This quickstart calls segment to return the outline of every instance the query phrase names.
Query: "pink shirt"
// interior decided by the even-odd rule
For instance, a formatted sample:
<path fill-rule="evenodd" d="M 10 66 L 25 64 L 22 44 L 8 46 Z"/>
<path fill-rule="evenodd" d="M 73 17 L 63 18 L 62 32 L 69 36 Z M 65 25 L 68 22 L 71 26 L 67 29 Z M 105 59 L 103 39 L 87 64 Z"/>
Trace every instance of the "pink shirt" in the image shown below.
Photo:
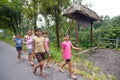
<path fill-rule="evenodd" d="M 45 41 L 45 50 L 49 50 L 49 45 L 48 47 L 49 42 L 49 38 L 45 38 L 44 43 Z"/>
<path fill-rule="evenodd" d="M 71 41 L 63 41 L 61 45 L 63 50 L 62 55 L 64 59 L 70 59 L 71 55 L 71 48 L 72 44 Z"/>
<path fill-rule="evenodd" d="M 33 36 L 26 35 L 25 38 L 26 44 L 27 42 L 26 47 L 28 49 L 32 49 L 32 42 Z"/>

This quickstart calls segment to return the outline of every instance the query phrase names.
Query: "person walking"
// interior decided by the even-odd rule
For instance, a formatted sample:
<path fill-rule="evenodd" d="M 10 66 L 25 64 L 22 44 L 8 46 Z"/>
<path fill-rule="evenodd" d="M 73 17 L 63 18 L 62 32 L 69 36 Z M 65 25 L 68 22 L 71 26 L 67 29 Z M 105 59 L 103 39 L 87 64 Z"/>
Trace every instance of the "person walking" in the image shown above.
<path fill-rule="evenodd" d="M 50 68 L 49 61 L 50 63 L 50 56 L 51 58 L 49 47 L 49 37 L 48 39 L 47 34 L 48 33 L 44 32 L 42 33 L 44 38 L 45 38 L 45 53 L 47 54 L 48 58 L 47 63 L 47 67 Z"/>
<path fill-rule="evenodd" d="M 32 32 L 33 31 L 29 30 L 27 31 L 27 35 L 24 36 L 24 42 L 26 45 L 28 56 L 28 61 L 29 61 L 31 66 L 34 66 L 33 61 L 32 48 L 32 41 L 33 37 Z"/>
<path fill-rule="evenodd" d="M 70 57 L 71 59 L 71 48 L 75 49 L 76 50 L 81 50 L 81 48 L 78 48 L 73 46 L 71 41 L 69 39 L 69 35 L 68 34 L 64 34 L 64 39 L 62 43 L 61 44 L 62 53 L 62 57 L 65 61 L 65 63 L 60 67 L 59 71 L 63 73 L 64 72 L 63 67 L 64 69 L 64 66 L 68 64 L 68 69 L 70 74 L 70 78 L 74 79 L 78 78 L 73 74 L 72 69 L 72 65 Z"/>
<path fill-rule="evenodd" d="M 33 39 L 32 46 L 33 44 L 32 50 L 32 54 L 35 55 L 38 62 L 38 63 L 34 65 L 33 69 L 33 73 L 36 73 L 37 68 L 40 67 L 40 75 L 44 77 L 46 76 L 43 72 L 43 68 L 45 56 L 45 44 L 44 37 L 42 37 L 42 32 L 40 28 L 37 28 L 35 31 L 36 35 Z"/>
<path fill-rule="evenodd" d="M 12 40 L 16 42 L 16 49 L 18 53 L 17 57 L 21 62 L 22 60 L 21 56 L 22 48 L 23 40 L 18 32 L 17 34 L 16 32 L 16 36 L 13 36 Z"/>

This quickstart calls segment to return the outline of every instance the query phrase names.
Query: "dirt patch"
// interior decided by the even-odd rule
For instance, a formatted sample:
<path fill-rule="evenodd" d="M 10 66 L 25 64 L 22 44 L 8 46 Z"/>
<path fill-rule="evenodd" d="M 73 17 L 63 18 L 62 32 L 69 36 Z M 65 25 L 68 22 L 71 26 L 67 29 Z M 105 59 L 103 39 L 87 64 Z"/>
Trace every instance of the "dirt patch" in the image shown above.
<path fill-rule="evenodd" d="M 91 55 L 86 59 L 92 62 L 95 66 L 99 67 L 102 71 L 103 72 L 106 74 L 111 74 L 115 76 L 116 76 L 117 80 L 120 80 L 120 51 L 118 51 L 110 49 L 98 49 L 94 51 L 93 50 L 92 55 Z"/>

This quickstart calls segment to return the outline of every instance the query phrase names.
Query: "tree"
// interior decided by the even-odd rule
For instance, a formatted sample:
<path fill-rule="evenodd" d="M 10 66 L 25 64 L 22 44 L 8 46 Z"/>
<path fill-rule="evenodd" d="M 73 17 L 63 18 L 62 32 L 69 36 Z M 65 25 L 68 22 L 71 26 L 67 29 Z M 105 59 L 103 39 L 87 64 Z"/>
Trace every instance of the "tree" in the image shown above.
<path fill-rule="evenodd" d="M 13 0 L 14 1 L 10 0 L 12 1 L 10 2 L 6 0 L 1 0 L 0 3 L 0 14 L 3 16 L 0 16 L 0 26 L 3 26 L 0 28 L 5 29 L 9 29 L 15 33 L 17 32 L 17 31 L 21 26 L 20 27 L 21 23 L 21 6 L 17 4 L 19 3 L 17 2 Z"/>
<path fill-rule="evenodd" d="M 57 44 L 59 48 L 60 39 L 59 41 L 60 34 L 59 36 L 60 26 L 60 21 L 62 21 L 62 19 L 61 14 L 64 9 L 70 4 L 70 1 L 68 0 L 48 0 L 50 1 L 46 0 L 42 0 L 41 3 L 41 8 L 40 6 L 41 14 L 42 12 L 43 16 L 52 15 L 54 22 L 55 22 L 56 30 Z"/>
<path fill-rule="evenodd" d="M 120 27 L 120 21 L 119 23 L 120 19 L 120 16 L 115 16 L 117 17 L 112 18 L 112 25 L 115 27 Z"/>

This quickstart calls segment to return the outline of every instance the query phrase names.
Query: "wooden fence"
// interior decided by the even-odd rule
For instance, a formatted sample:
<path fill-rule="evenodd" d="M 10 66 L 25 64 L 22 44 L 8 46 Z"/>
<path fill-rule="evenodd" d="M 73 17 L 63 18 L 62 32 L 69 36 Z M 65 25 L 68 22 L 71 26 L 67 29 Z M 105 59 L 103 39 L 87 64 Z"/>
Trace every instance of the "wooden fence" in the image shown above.
<path fill-rule="evenodd" d="M 79 52 L 78 51 L 78 55 L 85 53 L 91 52 L 92 51 L 100 47 L 101 46 L 114 46 L 116 48 L 120 47 L 120 38 L 113 39 L 107 38 L 100 38 L 99 36 L 98 41 L 98 46 L 96 47 L 92 47 L 89 49 Z"/>
<path fill-rule="evenodd" d="M 117 37 L 116 39 L 104 38 L 100 38 L 99 36 L 98 41 L 98 46 L 115 46 L 115 48 L 116 48 L 120 47 L 120 38 Z"/>

